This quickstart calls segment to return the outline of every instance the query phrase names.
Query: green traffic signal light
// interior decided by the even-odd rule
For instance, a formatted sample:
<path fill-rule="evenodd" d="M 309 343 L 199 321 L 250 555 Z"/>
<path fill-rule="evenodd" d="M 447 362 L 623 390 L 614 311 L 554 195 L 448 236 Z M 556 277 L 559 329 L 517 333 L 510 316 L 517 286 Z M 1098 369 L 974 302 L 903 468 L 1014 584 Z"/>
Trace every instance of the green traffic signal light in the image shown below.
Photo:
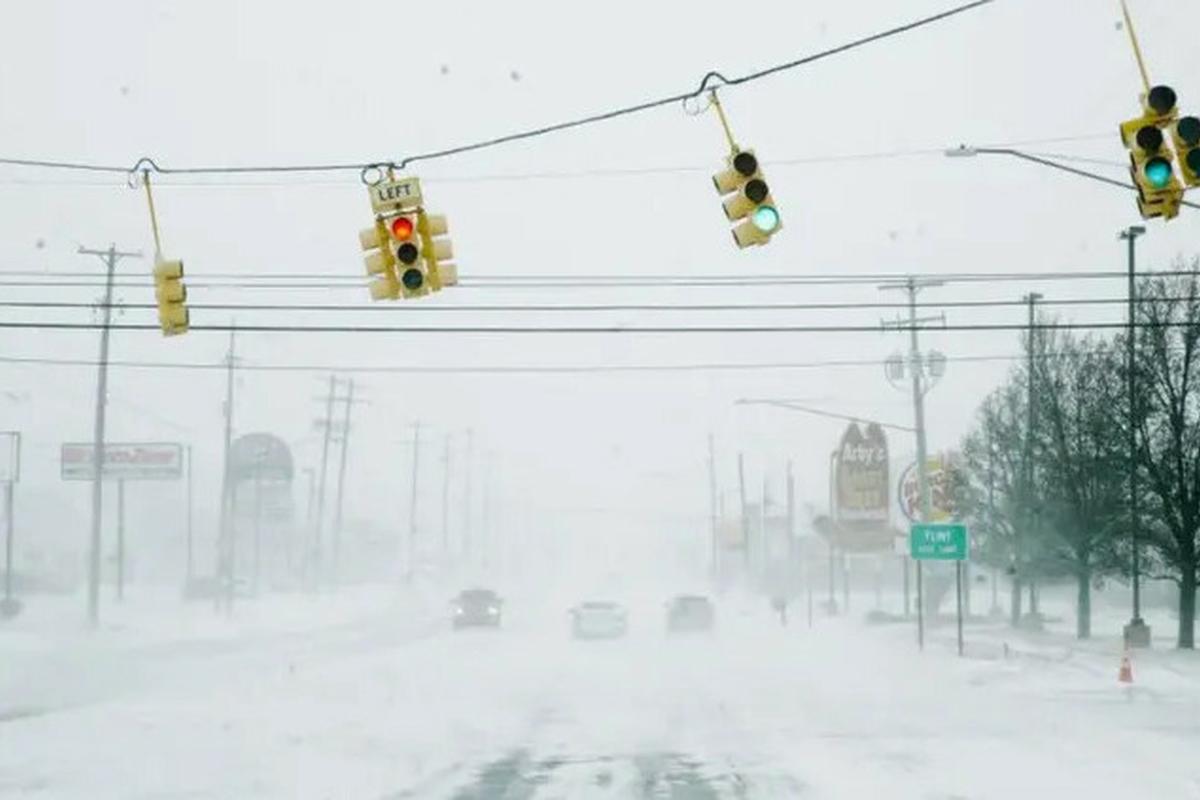
<path fill-rule="evenodd" d="M 403 284 L 406 289 L 410 291 L 416 291 L 422 288 L 424 281 L 424 276 L 420 269 L 414 268 L 409 268 L 404 271 L 401 278 Z"/>
<path fill-rule="evenodd" d="M 1173 174 L 1172 166 L 1167 159 L 1160 157 L 1156 157 L 1148 160 L 1143 169 L 1145 177 L 1152 187 L 1156 189 L 1160 189 L 1164 188 L 1169 184 Z"/>
<path fill-rule="evenodd" d="M 779 226 L 779 215 L 777 211 L 774 207 L 767 205 L 762 205 L 753 212 L 752 218 L 752 222 L 756 228 L 764 233 L 771 233 Z"/>

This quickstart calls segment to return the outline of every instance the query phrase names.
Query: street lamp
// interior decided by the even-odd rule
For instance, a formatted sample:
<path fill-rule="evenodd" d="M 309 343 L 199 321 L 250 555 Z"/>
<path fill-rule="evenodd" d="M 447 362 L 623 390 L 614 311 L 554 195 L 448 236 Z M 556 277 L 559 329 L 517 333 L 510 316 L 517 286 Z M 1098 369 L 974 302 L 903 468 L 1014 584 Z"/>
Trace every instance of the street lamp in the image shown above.
<path fill-rule="evenodd" d="M 974 157 L 981 155 L 1006 155 L 1029 162 L 1121 188 L 1137 191 L 1137 187 L 1133 184 L 1066 165 L 1056 161 L 1009 148 L 976 147 L 961 144 L 957 147 L 946 149 L 943 154 L 949 158 Z M 1200 203 L 1182 200 L 1180 205 L 1200 209 Z"/>
<path fill-rule="evenodd" d="M 1132 617 L 1124 629 L 1125 642 L 1131 647 L 1149 647 L 1151 631 L 1140 615 L 1139 509 L 1137 481 L 1137 408 L 1135 390 L 1136 345 L 1135 340 L 1135 307 L 1136 275 L 1135 240 L 1147 232 L 1144 226 L 1136 225 L 1119 232 L 1118 239 L 1127 242 L 1128 262 L 1128 322 L 1126 348 L 1127 368 L 1127 387 L 1129 416 L 1128 435 L 1128 476 L 1130 499 L 1132 608 Z"/>

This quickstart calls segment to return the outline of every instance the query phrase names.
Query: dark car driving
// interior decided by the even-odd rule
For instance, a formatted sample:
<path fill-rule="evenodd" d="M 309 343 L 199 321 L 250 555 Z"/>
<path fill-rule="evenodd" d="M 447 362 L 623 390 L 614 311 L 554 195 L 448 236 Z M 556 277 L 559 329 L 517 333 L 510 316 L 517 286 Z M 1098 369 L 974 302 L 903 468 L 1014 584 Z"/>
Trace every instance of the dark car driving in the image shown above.
<path fill-rule="evenodd" d="M 681 595 L 672 599 L 667 605 L 667 632 L 698 632 L 711 630 L 715 623 L 715 611 L 712 603 L 707 597 L 696 595 Z"/>
<path fill-rule="evenodd" d="M 466 627 L 499 627 L 501 620 L 501 609 L 503 601 L 492 589 L 468 589 L 460 592 L 452 602 L 452 624 L 455 629 Z"/>

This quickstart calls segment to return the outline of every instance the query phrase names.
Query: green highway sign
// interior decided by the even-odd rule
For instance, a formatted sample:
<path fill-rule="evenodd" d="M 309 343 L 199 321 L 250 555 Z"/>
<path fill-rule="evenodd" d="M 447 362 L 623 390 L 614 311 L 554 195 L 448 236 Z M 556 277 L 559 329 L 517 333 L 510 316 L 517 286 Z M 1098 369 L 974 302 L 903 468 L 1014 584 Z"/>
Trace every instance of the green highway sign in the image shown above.
<path fill-rule="evenodd" d="M 960 523 L 913 523 L 910 528 L 910 554 L 913 559 L 922 560 L 966 560 L 968 552 L 968 541 L 967 525 Z"/>

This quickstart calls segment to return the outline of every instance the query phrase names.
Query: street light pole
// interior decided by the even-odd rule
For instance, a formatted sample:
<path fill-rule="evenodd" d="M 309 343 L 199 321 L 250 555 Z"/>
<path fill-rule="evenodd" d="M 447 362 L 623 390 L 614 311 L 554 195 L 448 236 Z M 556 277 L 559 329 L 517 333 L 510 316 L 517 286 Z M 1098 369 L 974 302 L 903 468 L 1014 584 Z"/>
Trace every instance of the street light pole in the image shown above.
<path fill-rule="evenodd" d="M 93 443 L 93 461 L 91 517 L 91 532 L 89 546 L 88 602 L 88 621 L 93 628 L 99 625 L 99 602 L 101 570 L 101 545 L 102 495 L 109 350 L 115 269 L 118 261 L 123 258 L 141 258 L 141 252 L 119 252 L 113 244 L 106 250 L 96 250 L 78 247 L 78 254 L 99 256 L 106 264 L 106 273 L 97 385 Z"/>
<path fill-rule="evenodd" d="M 995 148 L 961 145 L 957 147 L 945 150 L 943 156 L 954 158 L 975 157 L 981 155 L 1002 155 L 1014 157 L 1031 163 L 1128 190 L 1137 191 L 1137 187 L 1129 183 L 1070 166 L 1056 161 L 1009 148 Z M 1200 203 L 1181 199 L 1180 205 L 1200 210 Z"/>
<path fill-rule="evenodd" d="M 1037 302 L 1043 298 L 1043 294 L 1032 292 L 1023 297 L 1028 306 L 1027 381 L 1027 417 L 1024 472 L 1025 486 L 1025 500 L 1028 512 L 1028 527 L 1031 533 L 1038 521 L 1038 513 L 1034 499 L 1034 474 L 1033 463 L 1034 431 L 1036 423 L 1035 407 L 1035 307 Z M 1035 577 L 1031 565 L 1028 580 L 1031 619 L 1036 619 L 1037 610 Z M 1019 580 L 1022 564 L 1021 553 L 1018 552 L 1016 562 Z M 1015 544 L 1020 551 L 1020 537 Z M 1014 623 L 1019 623 L 1019 618 Z"/>
<path fill-rule="evenodd" d="M 1129 419 L 1128 432 L 1128 472 L 1131 543 L 1132 618 L 1124 629 L 1125 642 L 1132 647 L 1148 647 L 1150 643 L 1150 629 L 1140 615 L 1140 582 L 1139 503 L 1137 479 L 1137 411 L 1135 375 L 1136 355 L 1135 329 L 1136 277 L 1135 242 L 1138 237 L 1146 233 L 1145 226 L 1131 226 L 1119 233 L 1119 239 L 1127 241 L 1128 263 L 1128 322 L 1126 348 L 1127 368 L 1127 386 Z"/>

